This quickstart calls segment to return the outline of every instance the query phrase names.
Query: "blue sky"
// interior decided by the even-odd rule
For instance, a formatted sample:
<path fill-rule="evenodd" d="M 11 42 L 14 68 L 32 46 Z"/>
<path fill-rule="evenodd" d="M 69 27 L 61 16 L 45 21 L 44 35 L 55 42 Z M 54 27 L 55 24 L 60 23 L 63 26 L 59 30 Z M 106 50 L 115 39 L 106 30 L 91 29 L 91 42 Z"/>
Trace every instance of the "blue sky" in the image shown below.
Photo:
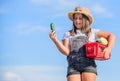
<path fill-rule="evenodd" d="M 98 66 L 98 72 L 97 81 L 119 81 L 120 79 L 120 69 L 119 56 L 120 58 L 119 50 L 120 46 L 119 43 L 120 39 L 119 30 L 120 25 L 119 24 L 120 13 L 119 6 L 120 1 L 118 0 L 85 0 L 0 0 L 0 54 L 0 81 L 57 81 L 66 81 L 66 69 L 67 67 L 66 56 L 62 55 L 57 49 L 52 41 L 50 40 L 49 35 L 50 28 L 49 26 L 52 21 L 55 24 L 57 37 L 61 41 L 62 38 L 64 33 L 70 29 L 71 29 L 72 23 L 68 18 L 67 15 L 68 12 L 73 10 L 77 6 L 85 6 L 89 8 L 94 17 L 94 23 L 92 24 L 92 28 L 98 28 L 115 34 L 116 36 L 116 40 L 115 45 L 112 51 L 112 56 L 110 60 L 106 61 L 96 61 L 96 62 Z"/>

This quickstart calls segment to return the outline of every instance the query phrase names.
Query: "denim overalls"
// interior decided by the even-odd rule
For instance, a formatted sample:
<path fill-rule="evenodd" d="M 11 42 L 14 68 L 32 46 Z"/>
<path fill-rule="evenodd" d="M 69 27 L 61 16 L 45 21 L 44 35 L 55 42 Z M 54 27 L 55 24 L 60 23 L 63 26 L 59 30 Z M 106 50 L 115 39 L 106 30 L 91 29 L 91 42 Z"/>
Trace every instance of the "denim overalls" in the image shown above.
<path fill-rule="evenodd" d="M 69 38 L 70 42 L 70 51 L 71 49 L 70 54 L 71 55 L 67 56 L 68 65 L 68 69 L 67 76 L 71 74 L 81 74 L 83 72 L 91 72 L 97 74 L 96 65 L 94 60 L 86 57 L 85 46 L 85 44 L 88 40 L 89 39 L 85 36 L 72 36 Z"/>

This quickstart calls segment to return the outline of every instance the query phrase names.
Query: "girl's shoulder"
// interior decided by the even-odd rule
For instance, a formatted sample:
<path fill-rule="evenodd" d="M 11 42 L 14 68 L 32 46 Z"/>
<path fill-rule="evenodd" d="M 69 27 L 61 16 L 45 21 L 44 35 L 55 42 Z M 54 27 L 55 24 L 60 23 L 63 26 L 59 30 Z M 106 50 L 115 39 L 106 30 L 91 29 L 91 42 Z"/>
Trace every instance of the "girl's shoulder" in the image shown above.
<path fill-rule="evenodd" d="M 97 35 L 100 30 L 100 29 L 91 28 L 91 35 L 90 33 L 89 41 L 93 41 L 92 42 L 96 41 L 96 39 Z"/>
<path fill-rule="evenodd" d="M 101 29 L 91 28 L 91 32 L 94 34 L 97 34 L 100 30 Z"/>
<path fill-rule="evenodd" d="M 101 29 L 91 28 L 91 31 L 94 32 L 99 31 Z"/>
<path fill-rule="evenodd" d="M 68 32 L 65 32 L 63 36 L 63 40 L 66 39 L 68 39 L 70 36 L 70 31 L 66 31 Z"/>

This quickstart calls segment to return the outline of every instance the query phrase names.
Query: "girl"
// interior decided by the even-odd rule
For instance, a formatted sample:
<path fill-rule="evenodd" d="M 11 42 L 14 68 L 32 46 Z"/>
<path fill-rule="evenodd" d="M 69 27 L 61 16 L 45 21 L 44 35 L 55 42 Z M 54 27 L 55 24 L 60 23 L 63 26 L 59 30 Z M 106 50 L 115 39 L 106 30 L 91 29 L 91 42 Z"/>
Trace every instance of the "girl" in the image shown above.
<path fill-rule="evenodd" d="M 60 52 L 67 56 L 68 65 L 67 74 L 67 80 L 70 81 L 95 81 L 96 79 L 97 71 L 96 67 L 97 67 L 95 62 L 94 59 L 87 58 L 85 54 L 85 43 L 89 41 L 94 42 L 95 42 L 96 37 L 103 37 L 107 39 L 108 41 L 108 47 L 104 49 L 104 56 L 107 60 L 109 57 L 109 53 L 111 53 L 111 51 L 114 45 L 115 37 L 114 35 L 108 32 L 103 31 L 98 29 L 94 29 L 90 28 L 90 26 L 93 22 L 93 18 L 90 12 L 87 8 L 79 6 L 80 7 L 76 7 L 74 11 L 68 13 L 68 15 L 69 19 L 73 21 L 73 26 L 71 30 L 65 33 L 62 43 L 58 40 L 56 35 L 55 33 L 51 31 L 49 35 L 52 40 L 55 44 L 57 48 L 58 48 Z"/>

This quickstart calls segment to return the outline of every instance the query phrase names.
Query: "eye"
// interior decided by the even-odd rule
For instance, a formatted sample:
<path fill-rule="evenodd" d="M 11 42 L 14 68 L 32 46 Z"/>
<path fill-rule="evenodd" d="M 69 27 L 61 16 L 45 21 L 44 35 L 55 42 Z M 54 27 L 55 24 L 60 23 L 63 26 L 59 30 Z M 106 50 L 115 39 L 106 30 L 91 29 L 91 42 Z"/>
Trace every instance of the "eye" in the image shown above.
<path fill-rule="evenodd" d="M 82 20 L 81 16 L 80 18 L 75 17 L 74 20 Z"/>
<path fill-rule="evenodd" d="M 81 20 L 82 20 L 81 16 L 80 18 L 74 18 L 74 20 L 78 20 L 76 19 Z"/>
<path fill-rule="evenodd" d="M 75 20 L 77 20 L 76 16 L 74 19 Z"/>
<path fill-rule="evenodd" d="M 79 20 L 82 20 L 82 18 L 79 18 Z"/>

